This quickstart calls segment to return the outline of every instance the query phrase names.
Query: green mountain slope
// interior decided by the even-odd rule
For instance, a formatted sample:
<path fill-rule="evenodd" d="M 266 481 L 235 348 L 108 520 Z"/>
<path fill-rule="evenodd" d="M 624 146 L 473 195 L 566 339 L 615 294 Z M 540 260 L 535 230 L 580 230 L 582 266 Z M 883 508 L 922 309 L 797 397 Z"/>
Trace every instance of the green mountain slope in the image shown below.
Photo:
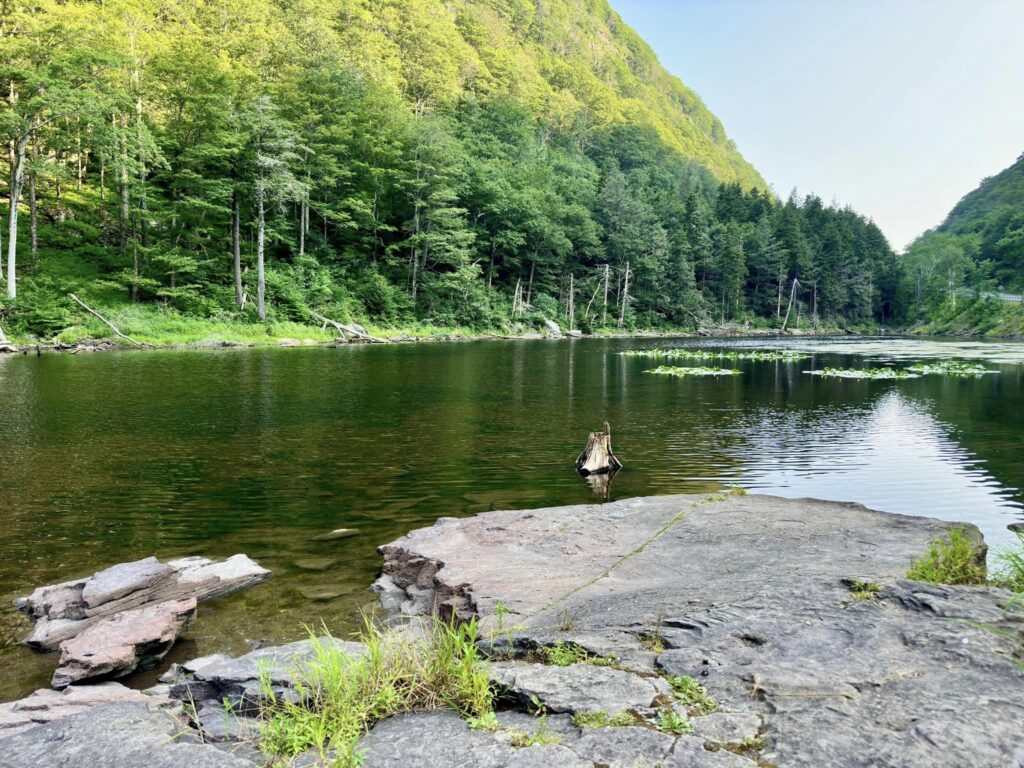
<path fill-rule="evenodd" d="M 626 124 L 653 128 L 669 147 L 707 167 L 718 180 L 764 189 L 766 185 L 755 169 L 743 159 L 719 122 L 697 95 L 660 65 L 652 49 L 602 0 L 380 0 L 342 3 L 341 12 L 348 23 L 341 29 L 347 59 L 360 67 L 373 60 L 378 73 L 415 102 L 445 105 L 471 93 L 484 98 L 509 97 L 566 131 L 591 130 Z"/>
<path fill-rule="evenodd" d="M 940 227 L 938 231 L 971 238 L 976 260 L 991 262 L 990 275 L 1000 285 L 1018 287 L 1024 286 L 1024 154 L 1015 163 L 995 176 L 987 178 L 974 190 L 961 199 Z"/>
<path fill-rule="evenodd" d="M 129 336 L 151 341 L 315 335 L 307 326 L 316 315 L 384 327 L 538 328 L 545 318 L 584 328 L 691 327 L 732 322 L 780 325 L 792 297 L 796 317 L 832 324 L 892 323 L 899 315 L 897 263 L 881 231 L 853 211 L 826 207 L 815 197 L 781 203 L 737 150 L 700 98 L 660 66 L 652 51 L 603 0 L 194 0 L 41 0 L 11 8 L 0 45 L 0 139 L 15 152 L 0 155 L 0 212 L 5 273 L 0 323 L 14 334 L 69 340 L 111 332 L 70 298 L 71 292 L 114 319 Z"/>
<path fill-rule="evenodd" d="M 995 176 L 984 179 L 978 187 L 960 200 L 940 226 L 925 233 L 910 245 L 903 259 L 907 277 L 907 294 L 913 296 L 916 317 L 927 324 L 923 327 L 930 332 L 1018 335 L 1024 331 L 1024 305 L 1010 299 L 1024 290 L 1024 158 L 1023 154 L 1015 163 Z"/>

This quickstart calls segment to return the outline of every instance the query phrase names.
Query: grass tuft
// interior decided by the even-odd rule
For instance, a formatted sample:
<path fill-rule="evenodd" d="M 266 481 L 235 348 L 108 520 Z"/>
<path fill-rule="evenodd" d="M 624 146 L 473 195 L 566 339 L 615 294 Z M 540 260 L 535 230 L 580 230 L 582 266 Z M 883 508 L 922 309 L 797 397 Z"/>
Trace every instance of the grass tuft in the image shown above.
<path fill-rule="evenodd" d="M 991 581 L 997 586 L 1005 588 L 1015 592 L 1024 594 L 1024 532 L 1017 531 L 1016 535 L 1018 543 L 1014 548 L 1001 548 L 995 552 L 994 559 L 997 569 Z"/>
<path fill-rule="evenodd" d="M 379 720 L 399 713 L 449 709 L 485 724 L 491 722 L 488 713 L 492 713 L 493 695 L 490 679 L 476 648 L 477 632 L 476 621 L 460 625 L 436 621 L 426 639 L 413 639 L 380 629 L 368 622 L 360 639 L 366 649 L 362 655 L 349 655 L 328 642 L 312 637 L 314 653 L 312 660 L 299 664 L 294 671 L 296 701 L 274 700 L 268 674 L 260 675 L 265 700 L 260 748 L 273 756 L 292 757 L 312 748 L 321 754 L 334 753 L 333 765 L 343 768 L 360 765 L 362 757 L 357 751 L 358 740 Z"/>
<path fill-rule="evenodd" d="M 979 560 L 977 546 L 961 528 L 954 527 L 949 530 L 947 537 L 934 540 L 925 554 L 913 562 L 907 573 L 907 579 L 939 584 L 961 584 L 965 585 L 986 584 L 987 574 L 984 562 Z"/>

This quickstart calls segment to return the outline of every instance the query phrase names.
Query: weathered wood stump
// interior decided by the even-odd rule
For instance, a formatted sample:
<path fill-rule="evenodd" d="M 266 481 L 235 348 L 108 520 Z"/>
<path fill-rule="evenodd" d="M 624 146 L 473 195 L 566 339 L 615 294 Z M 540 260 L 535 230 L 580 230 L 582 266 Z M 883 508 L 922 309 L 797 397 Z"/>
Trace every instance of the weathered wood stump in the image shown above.
<path fill-rule="evenodd" d="M 622 468 L 622 464 L 612 452 L 610 426 L 606 420 L 603 432 L 591 432 L 586 447 L 576 460 L 577 471 L 584 476 L 606 473 L 613 473 Z"/>

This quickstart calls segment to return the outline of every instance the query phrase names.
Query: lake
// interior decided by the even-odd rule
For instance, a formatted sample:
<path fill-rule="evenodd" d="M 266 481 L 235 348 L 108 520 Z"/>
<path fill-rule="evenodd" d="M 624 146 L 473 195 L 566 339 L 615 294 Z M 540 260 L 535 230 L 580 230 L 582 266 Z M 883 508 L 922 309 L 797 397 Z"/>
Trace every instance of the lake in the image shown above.
<path fill-rule="evenodd" d="M 608 339 L 505 341 L 316 348 L 133 352 L 0 358 L 0 519 L 4 534 L 0 542 L 0 701 L 46 686 L 56 660 L 14 645 L 22 629 L 9 601 L 35 588 L 140 557 L 247 553 L 276 574 L 264 585 L 201 607 L 198 622 L 170 658 L 249 650 L 248 643 L 296 640 L 323 622 L 338 634 L 353 630 L 360 610 L 375 602 L 367 589 L 381 564 L 374 547 L 442 516 L 597 501 L 600 493 L 575 474 L 573 463 L 589 432 L 610 421 L 616 453 L 625 465 L 606 491 L 611 499 L 649 494 L 708 491 L 730 485 L 779 495 L 857 501 L 887 511 L 974 522 L 992 545 L 1008 541 L 1007 523 L 1024 519 L 1024 344 L 904 339 L 791 339 L 781 341 Z M 658 362 L 619 354 L 631 348 L 696 345 L 797 349 L 813 356 L 800 362 L 738 362 L 743 375 L 723 378 L 674 378 L 644 373 Z M 999 374 L 967 379 L 932 375 L 901 381 L 833 380 L 807 375 L 805 369 L 949 358 L 986 360 Z M 332 541 L 314 541 L 317 536 L 344 526 L 358 535 Z"/>

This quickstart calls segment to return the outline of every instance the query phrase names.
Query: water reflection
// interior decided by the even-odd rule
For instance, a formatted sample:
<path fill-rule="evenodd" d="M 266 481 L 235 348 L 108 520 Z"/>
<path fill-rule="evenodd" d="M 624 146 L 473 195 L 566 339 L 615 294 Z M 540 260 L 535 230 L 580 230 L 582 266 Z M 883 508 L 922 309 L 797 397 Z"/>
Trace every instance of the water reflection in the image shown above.
<path fill-rule="evenodd" d="M 724 379 L 679 379 L 644 374 L 649 362 L 617 352 L 659 341 L 573 340 L 214 352 L 182 351 L 0 359 L 0 448 L 4 455 L 0 481 L 0 628 L 11 615 L 9 600 L 35 586 L 73 578 L 117 562 L 149 556 L 249 554 L 274 571 L 274 578 L 249 593 L 205 606 L 191 638 L 198 653 L 245 651 L 247 639 L 276 642 L 301 638 L 306 626 L 324 621 L 338 633 L 354 626 L 380 562 L 374 547 L 442 516 L 473 514 L 491 509 L 551 506 L 648 494 L 711 491 L 729 483 L 783 495 L 859 501 L 878 509 L 974 522 L 993 544 L 1006 539 L 1005 524 L 1022 517 L 1018 488 L 1024 485 L 1024 366 L 1007 363 L 982 380 L 929 377 L 900 382 L 828 381 L 802 374 L 805 364 L 738 362 L 743 375 Z M 572 463 L 593 427 L 608 420 L 624 470 L 593 487 L 579 478 Z M 0 650 L 0 700 L 45 684 L 53 662 L 19 649 Z M 861 365 L 865 359 L 844 342 L 792 341 L 806 345 L 815 367 Z M 319 533 L 353 527 L 359 535 L 330 543 L 315 540 Z M 327 571 L 309 571 L 301 563 L 327 557 L 336 563 Z M 1002 345 L 1004 359 L 1019 354 L 1024 345 Z"/>
<path fill-rule="evenodd" d="M 748 439 L 736 455 L 743 465 L 734 482 L 750 489 L 790 497 L 806 496 L 834 500 L 856 500 L 870 507 L 911 515 L 924 515 L 952 521 L 970 519 L 978 525 L 989 542 L 1006 541 L 1006 515 L 971 513 L 980 510 L 1019 510 L 1021 506 L 1015 499 L 1017 489 L 1003 485 L 984 470 L 984 462 L 950 438 L 951 428 L 934 417 L 929 404 L 893 390 L 880 394 L 869 407 L 840 408 L 828 406 L 803 412 L 768 411 L 752 414 L 735 425 L 732 430 Z"/>

